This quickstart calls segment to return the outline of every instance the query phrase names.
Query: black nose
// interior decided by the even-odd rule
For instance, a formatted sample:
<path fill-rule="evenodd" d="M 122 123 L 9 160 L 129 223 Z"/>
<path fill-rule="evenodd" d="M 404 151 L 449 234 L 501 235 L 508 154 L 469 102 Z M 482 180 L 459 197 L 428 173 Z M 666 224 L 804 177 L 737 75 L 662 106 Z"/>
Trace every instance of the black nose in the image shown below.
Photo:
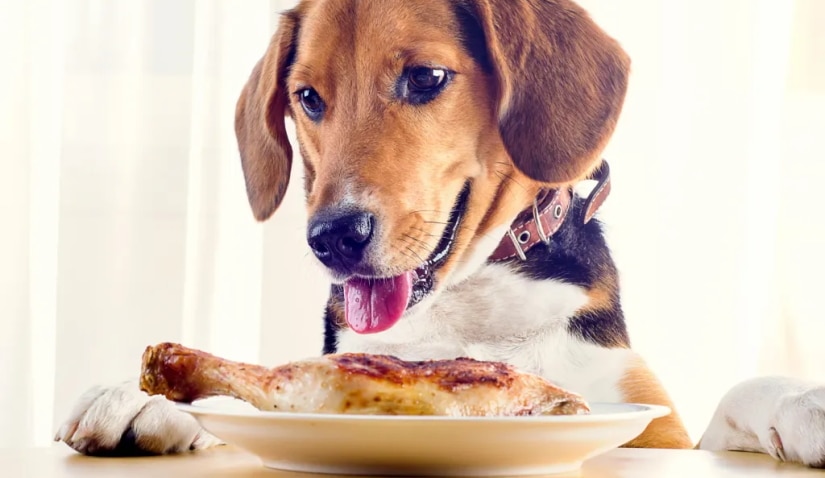
<path fill-rule="evenodd" d="M 352 268 L 358 266 L 371 239 L 374 225 L 374 215 L 364 212 L 347 212 L 325 212 L 317 214 L 309 223 L 307 239 L 308 243 L 316 257 L 327 267 L 343 272 L 351 272 Z"/>

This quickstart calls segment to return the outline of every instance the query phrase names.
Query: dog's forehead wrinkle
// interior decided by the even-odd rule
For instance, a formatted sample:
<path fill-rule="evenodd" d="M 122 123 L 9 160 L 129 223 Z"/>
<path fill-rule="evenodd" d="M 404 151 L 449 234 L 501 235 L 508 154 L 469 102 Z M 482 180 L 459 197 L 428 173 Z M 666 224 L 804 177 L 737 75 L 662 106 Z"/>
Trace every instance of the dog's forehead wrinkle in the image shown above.
<path fill-rule="evenodd" d="M 419 64 L 447 67 L 455 71 L 466 71 L 471 61 L 457 38 L 457 20 L 450 4 L 441 0 L 423 0 L 412 2 L 401 0 L 362 1 L 352 0 L 325 0 L 317 3 L 304 21 L 310 25 L 302 30 L 298 61 L 303 67 L 295 70 L 294 81 L 319 82 L 316 88 L 328 104 L 327 121 L 346 138 L 367 138 L 390 123 L 400 127 L 405 123 L 393 120 L 399 105 L 396 98 L 396 86 L 404 66 Z M 395 134 L 399 142 L 408 142 L 408 135 L 416 136 L 416 131 L 406 131 L 396 128 Z"/>
<path fill-rule="evenodd" d="M 405 0 L 325 0 L 316 5 L 306 20 L 311 26 L 300 39 L 309 48 L 303 48 L 304 52 L 319 51 L 319 46 L 326 46 L 338 53 L 334 57 L 348 56 L 346 63 L 357 69 L 381 57 L 392 60 L 402 58 L 405 51 L 415 50 L 416 45 L 428 42 L 452 44 L 455 37 L 456 21 L 447 2 L 429 0 L 412 2 Z"/>

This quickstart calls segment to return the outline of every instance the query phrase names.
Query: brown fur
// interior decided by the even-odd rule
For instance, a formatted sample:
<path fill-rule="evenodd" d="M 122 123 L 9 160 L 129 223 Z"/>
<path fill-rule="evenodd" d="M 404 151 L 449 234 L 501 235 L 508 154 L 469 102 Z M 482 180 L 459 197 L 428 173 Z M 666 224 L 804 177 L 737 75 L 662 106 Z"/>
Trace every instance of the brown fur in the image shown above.
<path fill-rule="evenodd" d="M 452 2 L 445 0 L 355 2 L 351 0 L 305 1 L 284 16 L 265 56 L 253 72 L 238 103 L 238 137 L 252 209 L 258 219 L 265 219 L 279 206 L 288 180 L 292 154 L 284 130 L 284 117 L 293 111 L 306 172 L 305 184 L 309 214 L 349 199 L 376 214 L 379 226 L 372 262 L 379 274 L 392 275 L 419 266 L 436 245 L 456 197 L 467 179 L 473 181 L 470 203 L 450 261 L 437 272 L 442 277 L 449 274 L 474 241 L 527 206 L 540 185 L 568 183 L 589 173 L 614 127 L 621 108 L 629 63 L 624 52 L 579 9 L 569 1 L 526 2 L 516 7 L 497 1 Z M 409 106 L 390 97 L 403 65 L 439 64 L 457 72 L 451 85 L 431 105 Z M 487 53 L 494 72 L 488 72 L 459 41 L 463 31 L 454 9 L 457 2 L 465 6 L 485 32 Z M 328 106 L 324 120 L 316 125 L 305 116 L 293 92 L 308 85 L 316 89 Z"/>
<path fill-rule="evenodd" d="M 327 303 L 327 309 L 335 323 L 339 328 L 345 328 L 349 326 L 346 323 L 345 316 L 345 312 L 344 308 L 343 299 L 338 297 L 332 294 Z"/>
<path fill-rule="evenodd" d="M 468 206 L 447 263 L 436 272 L 436 288 L 472 250 L 478 238 L 503 225 L 530 204 L 540 187 L 559 186 L 580 180 L 591 172 L 615 127 L 625 96 L 630 61 L 617 43 L 600 29 L 579 6 L 568 0 L 372 0 L 305 0 L 285 14 L 262 60 L 255 68 L 238 101 L 236 127 L 250 204 L 256 219 L 265 220 L 278 208 L 289 181 L 292 153 L 285 131 L 285 116 L 292 116 L 296 125 L 305 174 L 304 184 L 308 215 L 350 202 L 375 214 L 377 226 L 368 259 L 378 275 L 392 276 L 419 266 L 435 247 L 444 230 L 452 205 L 467 180 L 473 184 Z M 441 66 L 457 72 L 451 84 L 431 104 L 411 106 L 394 97 L 394 86 L 405 66 Z M 686 447 L 690 442 L 679 419 L 674 415 L 656 421 L 629 446 Z M 640 364 L 624 380 L 627 401 L 670 404 L 669 399 L 648 369 Z M 307 86 L 315 89 L 327 105 L 323 120 L 314 123 L 304 113 L 294 93 Z M 609 307 L 616 289 L 615 275 L 608 275 L 590 291 L 593 308 Z M 483 52 L 471 50 L 462 39 L 475 26 L 482 34 Z"/>
<path fill-rule="evenodd" d="M 487 41 L 487 49 L 498 80 L 498 99 L 497 112 L 501 122 L 501 133 L 510 155 L 521 170 L 531 178 L 548 183 L 565 183 L 581 179 L 588 173 L 612 134 L 621 110 L 626 90 L 630 60 L 620 46 L 592 21 L 587 13 L 573 2 L 564 0 L 535 1 L 491 0 L 473 0 L 466 2 L 480 19 Z"/>
<path fill-rule="evenodd" d="M 587 290 L 588 302 L 579 312 L 583 312 L 615 310 L 617 306 L 619 290 L 618 282 L 615 271 L 610 270 L 602 272 L 592 286 Z"/>
<path fill-rule="evenodd" d="M 670 407 L 672 411 L 669 415 L 653 420 L 643 433 L 625 445 L 625 447 L 636 448 L 664 448 L 689 449 L 693 446 L 690 438 L 671 400 L 658 380 L 641 358 L 637 358 L 637 363 L 629 368 L 619 385 L 624 402 L 662 405 Z"/>
<path fill-rule="evenodd" d="M 593 261 L 600 265 L 596 270 L 594 283 L 586 291 L 589 300 L 582 308 L 577 311 L 576 316 L 580 317 L 599 313 L 616 314 L 620 309 L 618 272 L 613 265 L 607 258 Z M 601 342 L 604 346 L 616 348 L 630 348 L 629 340 L 624 327 L 604 327 L 600 330 Z"/>
<path fill-rule="evenodd" d="M 278 32 L 272 39 L 266 54 L 255 66 L 241 94 L 236 106 L 235 128 L 250 204 L 257 220 L 265 220 L 278 208 L 286 192 L 290 177 L 292 161 L 292 149 L 286 133 L 284 118 L 287 112 L 288 99 L 284 93 L 289 56 L 297 31 L 297 11 L 290 15 L 284 15 Z"/>

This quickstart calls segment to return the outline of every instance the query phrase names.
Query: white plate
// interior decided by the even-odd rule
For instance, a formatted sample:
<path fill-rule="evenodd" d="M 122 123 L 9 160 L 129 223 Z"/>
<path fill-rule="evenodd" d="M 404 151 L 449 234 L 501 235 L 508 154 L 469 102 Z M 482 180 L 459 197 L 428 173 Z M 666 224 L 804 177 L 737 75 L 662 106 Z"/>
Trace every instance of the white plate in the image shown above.
<path fill-rule="evenodd" d="M 338 415 L 272 412 L 259 411 L 244 402 L 221 397 L 197 402 L 191 405 L 177 404 L 180 409 L 194 415 L 206 430 L 228 443 L 244 449 L 258 456 L 266 467 L 294 471 L 344 475 L 389 475 L 488 476 L 549 474 L 576 471 L 588 459 L 617 447 L 640 435 L 652 419 L 670 414 L 668 407 L 636 404 L 591 404 L 591 414 L 571 416 L 494 417 L 438 417 Z"/>

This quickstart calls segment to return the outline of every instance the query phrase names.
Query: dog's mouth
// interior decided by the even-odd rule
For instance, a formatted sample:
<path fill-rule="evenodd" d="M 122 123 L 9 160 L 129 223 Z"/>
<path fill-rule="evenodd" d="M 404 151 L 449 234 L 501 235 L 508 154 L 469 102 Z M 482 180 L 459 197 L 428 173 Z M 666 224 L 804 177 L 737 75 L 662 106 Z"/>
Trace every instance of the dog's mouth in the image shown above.
<path fill-rule="evenodd" d="M 458 196 L 452 210 L 446 227 L 436 247 L 427 260 L 417 268 L 393 277 L 379 278 L 371 278 L 351 277 L 344 282 L 343 287 L 345 319 L 350 328 L 357 333 L 368 334 L 381 332 L 389 329 L 399 321 L 406 311 L 418 303 L 434 290 L 435 282 L 434 275 L 449 259 L 467 204 L 470 192 L 469 181 Z"/>

